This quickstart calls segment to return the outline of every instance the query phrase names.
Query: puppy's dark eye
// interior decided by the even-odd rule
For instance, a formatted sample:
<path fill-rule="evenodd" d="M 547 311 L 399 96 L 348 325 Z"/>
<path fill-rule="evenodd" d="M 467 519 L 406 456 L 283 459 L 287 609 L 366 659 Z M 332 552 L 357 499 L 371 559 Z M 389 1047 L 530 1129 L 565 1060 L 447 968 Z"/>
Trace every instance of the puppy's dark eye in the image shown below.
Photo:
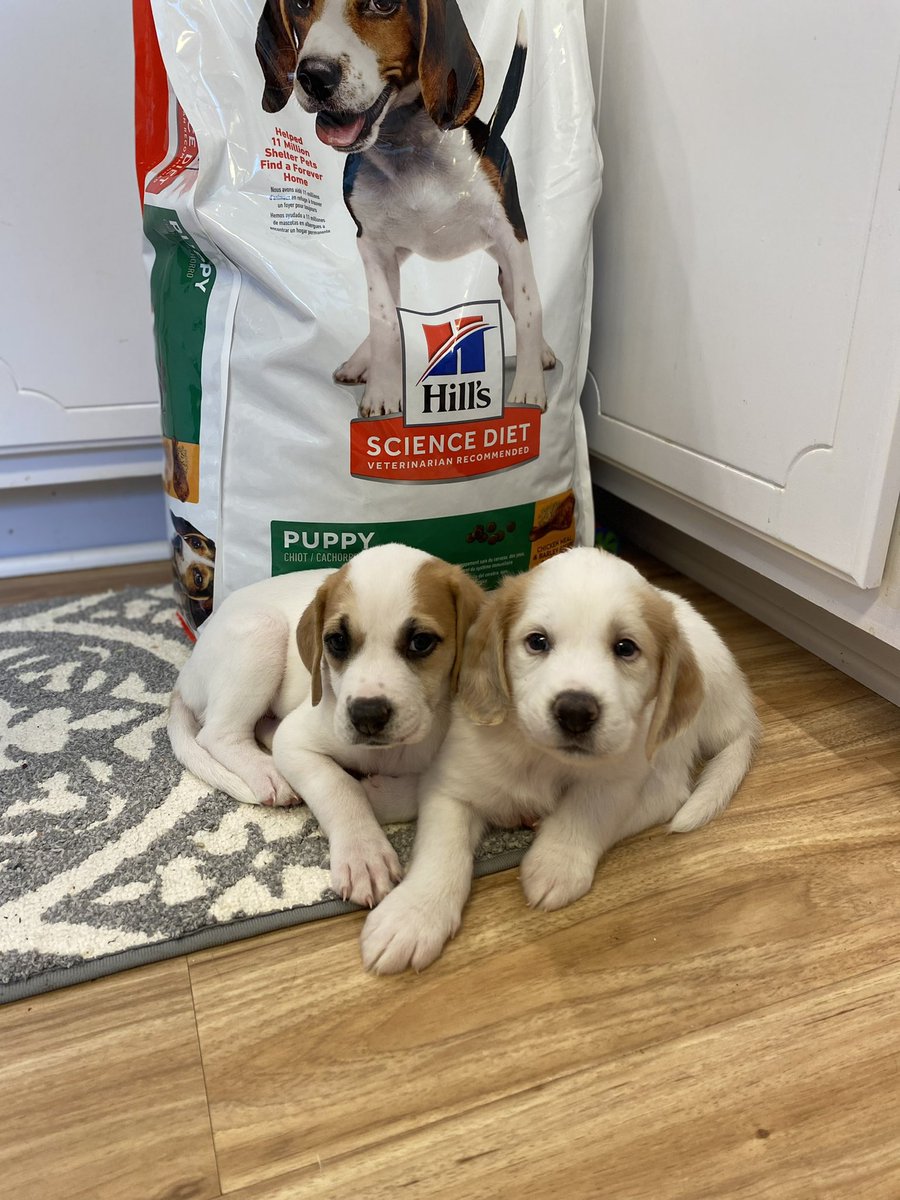
<path fill-rule="evenodd" d="M 545 634 L 538 632 L 533 632 L 525 637 L 525 646 L 532 654 L 541 654 L 549 652 L 552 647 L 548 638 Z"/>
<path fill-rule="evenodd" d="M 435 634 L 425 631 L 421 631 L 412 635 L 408 643 L 407 652 L 410 658 L 424 658 L 431 654 L 439 643 L 439 639 Z"/>
<path fill-rule="evenodd" d="M 400 6 L 399 0 L 368 0 L 367 7 L 369 11 L 381 16 L 390 16 L 397 12 Z"/>
<path fill-rule="evenodd" d="M 307 12 L 312 8 L 314 0 L 291 0 L 292 7 L 299 12 Z"/>
<path fill-rule="evenodd" d="M 194 585 L 198 588 L 202 587 L 204 582 L 202 573 L 196 568 L 193 572 L 193 577 Z"/>
<path fill-rule="evenodd" d="M 617 641 L 613 646 L 613 653 L 618 657 L 626 661 L 634 660 L 640 652 L 639 648 L 633 640 L 625 638 Z"/>
<path fill-rule="evenodd" d="M 326 648 L 331 655 L 336 659 L 341 659 L 346 658 L 350 650 L 350 638 L 344 631 L 338 630 L 325 635 L 323 641 Z"/>

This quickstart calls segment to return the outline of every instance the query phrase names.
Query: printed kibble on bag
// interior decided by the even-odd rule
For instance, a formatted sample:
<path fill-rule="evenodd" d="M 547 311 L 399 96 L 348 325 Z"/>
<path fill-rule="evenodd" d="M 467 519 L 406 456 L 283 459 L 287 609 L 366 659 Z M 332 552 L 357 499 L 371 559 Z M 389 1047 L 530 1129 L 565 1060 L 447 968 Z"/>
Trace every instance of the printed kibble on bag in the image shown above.
<path fill-rule="evenodd" d="M 136 0 L 138 149 L 161 393 L 174 568 L 184 615 L 196 627 L 228 591 L 269 575 L 341 564 L 367 546 L 402 540 L 459 563 L 488 586 L 576 543 L 591 544 L 594 528 L 588 465 L 577 427 L 588 332 L 591 222 L 601 178 L 581 0 L 524 0 L 512 8 L 469 0 L 417 0 L 368 15 L 352 4 L 298 5 L 262 0 Z"/>

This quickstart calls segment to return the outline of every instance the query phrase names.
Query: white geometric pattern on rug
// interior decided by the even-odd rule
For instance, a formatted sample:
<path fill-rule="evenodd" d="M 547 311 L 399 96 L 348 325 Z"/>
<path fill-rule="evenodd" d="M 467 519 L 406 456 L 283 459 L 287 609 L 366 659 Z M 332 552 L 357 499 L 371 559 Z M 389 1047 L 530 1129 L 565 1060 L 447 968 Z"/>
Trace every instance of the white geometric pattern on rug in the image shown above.
<path fill-rule="evenodd" d="M 139 947 L 158 946 L 226 923 L 291 910 L 308 919 L 307 909 L 337 899 L 328 887 L 328 846 L 307 808 L 276 810 L 244 805 L 210 789 L 181 767 L 171 753 L 164 725 L 169 694 L 190 647 L 175 619 L 171 588 L 161 587 L 0 609 L 0 985 L 18 984 Z M 526 831 L 491 833 L 479 851 L 481 860 L 525 849 L 531 837 Z M 398 825 L 387 830 L 402 859 L 409 858 L 414 827 Z"/>

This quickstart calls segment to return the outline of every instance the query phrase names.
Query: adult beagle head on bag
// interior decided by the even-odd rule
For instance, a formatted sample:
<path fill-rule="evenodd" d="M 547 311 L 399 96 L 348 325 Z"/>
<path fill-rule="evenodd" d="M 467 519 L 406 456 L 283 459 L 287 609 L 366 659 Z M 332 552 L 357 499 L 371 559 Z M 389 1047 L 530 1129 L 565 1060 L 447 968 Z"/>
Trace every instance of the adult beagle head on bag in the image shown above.
<path fill-rule="evenodd" d="M 262 106 L 268 113 L 282 110 L 293 93 L 305 112 L 317 114 L 316 133 L 322 142 L 344 152 L 360 152 L 373 144 L 387 115 L 397 106 L 414 102 L 420 94 L 431 119 L 443 130 L 461 127 L 474 115 L 483 94 L 483 66 L 455 0 L 267 0 L 258 25 L 256 50 L 265 78 Z"/>

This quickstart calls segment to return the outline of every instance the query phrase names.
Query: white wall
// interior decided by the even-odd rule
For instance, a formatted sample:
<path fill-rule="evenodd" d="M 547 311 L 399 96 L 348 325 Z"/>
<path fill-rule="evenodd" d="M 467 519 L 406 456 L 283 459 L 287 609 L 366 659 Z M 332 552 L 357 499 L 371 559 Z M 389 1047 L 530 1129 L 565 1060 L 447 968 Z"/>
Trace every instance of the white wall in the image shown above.
<path fill-rule="evenodd" d="M 91 0 L 90 5 L 6 0 L 0 12 L 0 387 L 0 575 L 87 565 L 92 562 L 166 556 L 165 527 L 160 476 L 158 397 L 152 343 L 149 289 L 141 258 L 142 244 L 134 158 L 131 6 L 122 0 Z"/>

